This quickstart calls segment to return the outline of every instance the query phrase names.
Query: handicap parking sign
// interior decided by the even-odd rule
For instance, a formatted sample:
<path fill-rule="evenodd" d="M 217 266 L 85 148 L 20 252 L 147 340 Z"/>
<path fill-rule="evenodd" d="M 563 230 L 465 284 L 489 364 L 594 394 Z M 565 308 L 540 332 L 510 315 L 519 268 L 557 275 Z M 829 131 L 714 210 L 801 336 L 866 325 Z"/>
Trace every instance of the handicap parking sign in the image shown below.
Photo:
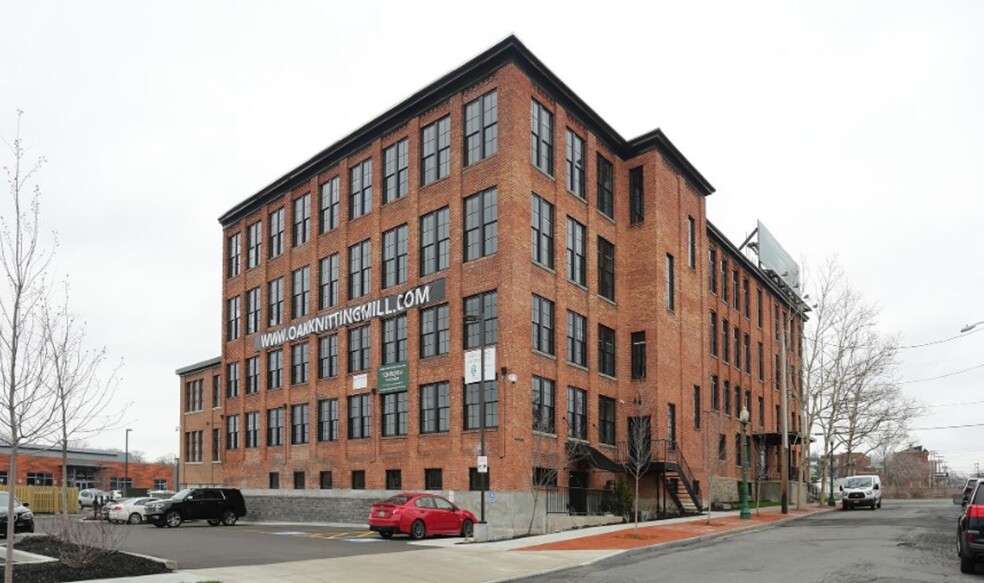
<path fill-rule="evenodd" d="M 490 490 L 488 493 L 488 501 L 490 505 L 494 505 L 496 500 L 496 494 L 494 490 Z"/>

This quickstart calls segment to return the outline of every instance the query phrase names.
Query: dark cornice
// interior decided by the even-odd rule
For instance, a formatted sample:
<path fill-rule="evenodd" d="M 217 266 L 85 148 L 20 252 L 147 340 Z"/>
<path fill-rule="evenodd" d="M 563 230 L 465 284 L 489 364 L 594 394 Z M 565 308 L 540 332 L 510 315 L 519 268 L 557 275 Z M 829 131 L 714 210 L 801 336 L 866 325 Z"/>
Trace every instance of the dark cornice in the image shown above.
<path fill-rule="evenodd" d="M 203 370 L 209 369 L 220 365 L 222 361 L 221 355 L 220 356 L 188 366 L 175 370 L 176 375 L 182 376 Z"/>
<path fill-rule="evenodd" d="M 319 153 L 228 211 L 219 218 L 221 225 L 227 226 L 339 161 L 365 147 L 384 134 L 493 73 L 507 63 L 515 63 L 536 83 L 623 159 L 631 158 L 652 149 L 658 150 L 684 177 L 699 194 L 706 196 L 715 191 L 708 182 L 665 136 L 659 128 L 628 142 L 620 135 L 551 71 L 512 34 L 489 49 L 411 96 L 386 112 Z"/>

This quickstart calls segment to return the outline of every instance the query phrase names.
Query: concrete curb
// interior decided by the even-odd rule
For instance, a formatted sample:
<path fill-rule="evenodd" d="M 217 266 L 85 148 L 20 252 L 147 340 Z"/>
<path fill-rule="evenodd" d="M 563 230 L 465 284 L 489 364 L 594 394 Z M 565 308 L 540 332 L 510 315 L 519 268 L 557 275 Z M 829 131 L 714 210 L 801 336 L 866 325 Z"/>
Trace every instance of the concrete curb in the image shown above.
<path fill-rule="evenodd" d="M 174 571 L 178 571 L 178 565 L 177 561 L 134 552 L 122 551 L 117 551 L 119 552 L 149 560 L 163 564 L 166 567 Z"/>

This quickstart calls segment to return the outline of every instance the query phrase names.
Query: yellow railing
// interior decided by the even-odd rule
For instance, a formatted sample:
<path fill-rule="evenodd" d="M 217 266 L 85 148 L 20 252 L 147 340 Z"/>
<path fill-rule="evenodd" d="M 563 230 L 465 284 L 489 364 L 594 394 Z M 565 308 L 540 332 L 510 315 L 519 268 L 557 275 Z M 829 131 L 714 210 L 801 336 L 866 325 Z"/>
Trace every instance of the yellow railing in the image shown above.
<path fill-rule="evenodd" d="M 60 513 L 62 509 L 62 487 L 50 486 L 15 486 L 15 496 L 19 501 L 28 503 L 31 510 L 35 513 L 49 514 Z M 71 486 L 67 491 L 67 508 L 69 513 L 77 513 L 79 509 L 78 498 L 79 489 Z M 0 485 L 0 491 L 8 491 L 8 485 Z"/>

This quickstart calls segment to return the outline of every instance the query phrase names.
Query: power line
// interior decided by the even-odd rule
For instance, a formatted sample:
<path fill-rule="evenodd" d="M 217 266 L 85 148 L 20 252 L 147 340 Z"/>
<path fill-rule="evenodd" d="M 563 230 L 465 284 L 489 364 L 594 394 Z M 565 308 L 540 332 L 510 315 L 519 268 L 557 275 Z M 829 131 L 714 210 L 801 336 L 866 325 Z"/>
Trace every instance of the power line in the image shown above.
<path fill-rule="evenodd" d="M 911 429 L 914 431 L 939 430 L 944 429 L 951 429 L 962 428 L 979 427 L 984 426 L 984 423 L 977 423 L 973 424 L 954 425 L 946 426 L 929 427 L 915 428 Z"/>
<path fill-rule="evenodd" d="M 983 363 L 976 366 L 966 369 L 945 374 L 940 376 L 921 379 L 917 379 L 904 381 L 900 381 L 899 384 L 909 384 L 930 381 L 942 379 L 966 373 L 977 369 L 984 368 L 984 363 Z"/>
<path fill-rule="evenodd" d="M 960 406 L 973 405 L 980 404 L 984 404 L 984 401 L 970 401 L 972 402 L 949 403 L 940 404 L 924 405 L 929 408 L 941 407 Z"/>
<path fill-rule="evenodd" d="M 919 348 L 949 342 L 956 339 L 966 337 L 984 330 L 984 327 L 959 334 L 945 339 L 920 344 L 905 346 L 899 346 L 898 349 L 901 350 Z"/>

